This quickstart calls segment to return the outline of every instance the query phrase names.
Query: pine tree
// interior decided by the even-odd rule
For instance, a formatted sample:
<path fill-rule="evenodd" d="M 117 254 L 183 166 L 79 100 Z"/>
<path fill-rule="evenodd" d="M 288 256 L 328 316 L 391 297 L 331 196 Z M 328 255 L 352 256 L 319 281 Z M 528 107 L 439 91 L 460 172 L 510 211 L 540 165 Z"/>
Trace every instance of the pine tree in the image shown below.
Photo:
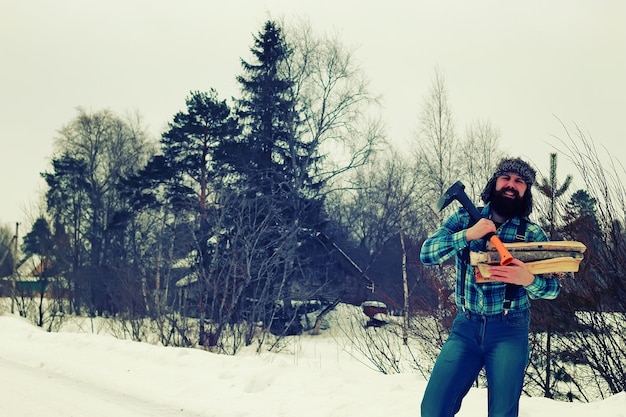
<path fill-rule="evenodd" d="M 531 358 L 534 362 L 543 361 L 545 368 L 545 374 L 540 383 L 545 397 L 552 398 L 559 395 L 556 384 L 561 379 L 567 379 L 567 372 L 556 363 L 555 358 L 559 352 L 554 352 L 557 348 L 553 346 L 553 338 L 564 332 L 574 319 L 573 314 L 560 300 L 536 300 L 533 305 L 533 310 L 538 312 L 533 324 L 533 330 L 545 333 L 545 350 L 539 358 Z M 549 240 L 560 240 L 560 235 L 557 224 L 557 203 L 571 185 L 572 175 L 567 175 L 565 180 L 561 186 L 558 185 L 557 176 L 557 154 L 553 152 L 550 156 L 550 168 L 549 179 L 543 178 L 538 186 L 538 190 L 548 199 L 549 205 L 548 217 L 544 222 L 549 230 Z"/>
<path fill-rule="evenodd" d="M 44 304 L 44 296 L 48 288 L 49 282 L 52 275 L 52 271 L 50 267 L 52 263 L 54 245 L 53 238 L 49 225 L 45 218 L 40 217 L 34 223 L 31 231 L 25 235 L 23 245 L 23 251 L 28 255 L 39 255 L 40 260 L 37 266 L 38 293 L 39 297 L 38 304 L 38 312 L 37 325 L 43 328 L 45 311 Z"/>
<path fill-rule="evenodd" d="M 270 193 L 274 187 L 271 180 L 282 172 L 281 165 L 285 164 L 285 149 L 287 144 L 293 141 L 292 131 L 294 103 L 289 99 L 289 91 L 292 85 L 291 81 L 280 76 L 279 68 L 289 56 L 289 50 L 282 36 L 281 30 L 274 22 L 268 21 L 263 30 L 255 39 L 254 46 L 251 51 L 257 62 L 252 63 L 242 60 L 244 75 L 238 76 L 237 81 L 241 84 L 243 96 L 239 101 L 238 114 L 246 129 L 244 133 L 244 141 L 246 148 L 244 164 L 237 167 L 242 174 L 250 174 L 249 179 L 251 183 L 259 181 L 257 185 L 265 193 Z"/>
<path fill-rule="evenodd" d="M 224 144 L 234 140 L 240 133 L 239 125 L 226 101 L 219 99 L 216 90 L 212 89 L 208 92 L 193 91 L 186 101 L 186 110 L 176 113 L 167 131 L 163 133 L 161 143 L 162 156 L 155 157 L 143 173 L 146 177 L 139 181 L 149 186 L 140 201 L 150 203 L 159 193 L 159 188 L 164 189 L 170 211 L 181 219 L 176 228 L 188 228 L 188 233 L 176 234 L 182 246 L 188 247 L 195 256 L 196 261 L 192 268 L 197 280 L 196 308 L 199 314 L 199 344 L 204 345 L 214 345 L 216 341 L 215 331 L 205 328 L 206 320 L 217 321 L 208 303 L 211 297 L 217 297 L 224 292 L 211 291 L 211 288 L 220 288 L 216 283 L 216 259 L 211 242 L 224 226 L 216 219 L 220 210 L 218 200 L 221 167 L 215 156 L 216 149 Z"/>
<path fill-rule="evenodd" d="M 316 192 L 321 185 L 312 179 L 311 173 L 317 160 L 317 150 L 313 142 L 305 142 L 300 136 L 300 119 L 293 91 L 294 83 L 287 75 L 286 68 L 292 53 L 284 38 L 282 30 L 274 21 L 267 21 L 262 30 L 254 39 L 254 45 L 251 49 L 254 61 L 242 61 L 243 75 L 236 77 L 242 88 L 242 98 L 238 100 L 237 114 L 243 127 L 243 134 L 240 141 L 225 144 L 221 155 L 241 181 L 240 185 L 252 196 L 269 196 L 285 220 L 290 223 L 296 222 L 310 226 L 317 222 L 322 203 Z"/>
<path fill-rule="evenodd" d="M 549 208 L 548 217 L 546 220 L 547 226 L 549 229 L 549 236 L 551 240 L 557 240 L 558 238 L 556 219 L 557 215 L 557 204 L 558 200 L 568 189 L 572 181 L 572 176 L 568 174 L 562 185 L 558 186 L 557 175 L 557 154 L 553 152 L 550 156 L 550 175 L 549 179 L 543 178 L 540 184 L 538 184 L 538 190 L 549 200 Z"/>
<path fill-rule="evenodd" d="M 236 78 L 241 87 L 241 96 L 236 103 L 236 113 L 242 129 L 241 136 L 223 142 L 216 150 L 217 163 L 224 166 L 231 192 L 229 197 L 231 224 L 227 227 L 229 243 L 229 263 L 221 269 L 231 268 L 239 286 L 231 298 L 234 312 L 250 321 L 265 323 L 280 333 L 300 321 L 295 314 L 288 313 L 277 326 L 274 306 L 281 299 L 287 312 L 292 294 L 292 284 L 296 281 L 310 280 L 315 275 L 307 271 L 311 263 L 311 254 L 299 249 L 320 217 L 323 201 L 316 190 L 321 186 L 312 180 L 311 173 L 317 161 L 315 142 L 307 142 L 301 138 L 301 123 L 294 91 L 294 83 L 286 70 L 292 53 L 280 27 L 274 21 L 267 21 L 254 39 L 251 61 L 242 60 L 243 73 Z M 246 344 L 251 342 L 253 333 L 245 334 Z M 309 293 L 298 295 L 307 299 Z"/>
<path fill-rule="evenodd" d="M 236 120 L 232 115 L 229 105 L 223 100 L 219 100 L 216 90 L 212 89 L 208 93 L 195 91 L 186 100 L 186 111 L 178 112 L 169 124 L 169 129 L 163 134 L 161 143 L 164 161 L 168 167 L 168 171 L 175 183 L 171 183 L 170 192 L 174 199 L 181 202 L 187 200 L 189 207 L 205 218 L 209 199 L 216 175 L 220 165 L 215 161 L 214 152 L 221 144 L 231 140 L 239 134 L 239 127 Z"/>

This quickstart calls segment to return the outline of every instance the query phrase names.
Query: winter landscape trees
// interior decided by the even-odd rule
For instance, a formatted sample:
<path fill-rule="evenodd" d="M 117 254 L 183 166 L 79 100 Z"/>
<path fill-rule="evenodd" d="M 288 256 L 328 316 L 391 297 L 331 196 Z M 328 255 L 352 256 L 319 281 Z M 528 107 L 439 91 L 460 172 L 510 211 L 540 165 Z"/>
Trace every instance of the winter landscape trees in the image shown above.
<path fill-rule="evenodd" d="M 353 327 L 354 337 L 366 341 L 372 357 L 382 371 L 401 371 L 396 354 L 378 356 L 411 340 L 418 341 L 426 354 L 412 364 L 424 373 L 443 339 L 453 310 L 452 269 L 447 265 L 427 269 L 418 263 L 419 245 L 440 219 L 431 207 L 450 184 L 461 178 L 476 199 L 502 153 L 498 146 L 499 132 L 487 120 L 471 123 L 462 137 L 456 130 L 443 72 L 438 69 L 416 121 L 418 134 L 406 156 L 387 143 L 366 78 L 351 52 L 335 37 L 317 36 L 309 25 L 287 26 L 268 20 L 254 37 L 249 56 L 241 59 L 241 74 L 235 76 L 241 95 L 228 102 L 215 90 L 189 92 L 184 108 L 174 115 L 157 143 L 151 143 L 137 116 L 120 117 L 109 110 L 89 112 L 83 109 L 60 129 L 50 171 L 43 174 L 48 186 L 47 207 L 23 239 L 22 260 L 37 255 L 36 288 L 21 292 L 21 312 L 49 331 L 68 314 L 108 315 L 118 318 L 133 339 L 142 340 L 147 320 L 155 324 L 163 344 L 199 346 L 234 355 L 244 345 L 258 344 L 258 349 L 277 347 L 279 338 L 313 328 L 315 319 L 340 301 L 358 304 L 366 299 L 383 301 L 402 321 L 379 330 Z M 570 136 L 565 156 L 578 167 L 585 189 L 570 190 L 556 183 L 556 158 L 537 198 L 536 220 L 546 226 L 552 238 L 579 240 L 589 247 L 581 272 L 563 280 L 564 293 L 553 305 L 539 305 L 527 394 L 585 400 L 624 390 L 624 286 L 621 280 L 625 263 L 623 185 L 602 164 L 590 141 L 579 132 Z M 0 228 L 0 262 L 6 295 L 18 300 L 16 289 L 6 284 L 17 282 L 13 231 Z M 335 247 L 319 237 L 329 236 Z M 30 310 L 23 301 L 35 300 Z"/>

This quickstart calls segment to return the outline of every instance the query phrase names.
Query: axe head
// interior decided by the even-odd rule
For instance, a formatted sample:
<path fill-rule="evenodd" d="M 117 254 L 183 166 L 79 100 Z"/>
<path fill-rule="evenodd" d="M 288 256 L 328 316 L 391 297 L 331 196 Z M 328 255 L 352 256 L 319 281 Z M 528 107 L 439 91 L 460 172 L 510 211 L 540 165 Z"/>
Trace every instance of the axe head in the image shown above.
<path fill-rule="evenodd" d="M 465 187 L 461 181 L 458 181 L 448 188 L 448 189 L 440 198 L 437 204 L 437 210 L 441 211 L 449 205 L 453 201 L 462 199 L 463 196 L 466 196 L 464 189 Z"/>

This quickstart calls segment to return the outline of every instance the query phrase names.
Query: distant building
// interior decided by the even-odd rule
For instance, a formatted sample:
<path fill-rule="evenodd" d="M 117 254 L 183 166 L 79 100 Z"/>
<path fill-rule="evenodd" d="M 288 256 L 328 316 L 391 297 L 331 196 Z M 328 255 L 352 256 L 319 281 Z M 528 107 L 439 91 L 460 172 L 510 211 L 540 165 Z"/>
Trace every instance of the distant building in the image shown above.
<path fill-rule="evenodd" d="M 52 282 L 58 284 L 58 278 L 45 279 L 44 274 L 47 266 L 40 255 L 34 254 L 25 259 L 17 268 L 14 274 L 0 278 L 0 296 L 11 296 L 12 294 L 20 296 L 31 296 L 40 294 L 42 291 L 47 292 Z"/>

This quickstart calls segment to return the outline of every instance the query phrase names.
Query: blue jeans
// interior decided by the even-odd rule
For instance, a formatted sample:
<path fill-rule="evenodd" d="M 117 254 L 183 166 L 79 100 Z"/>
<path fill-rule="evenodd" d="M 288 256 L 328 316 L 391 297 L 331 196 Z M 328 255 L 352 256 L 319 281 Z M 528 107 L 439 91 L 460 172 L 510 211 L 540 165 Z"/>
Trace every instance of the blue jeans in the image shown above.
<path fill-rule="evenodd" d="M 523 310 L 488 316 L 465 312 L 460 312 L 454 321 L 450 336 L 444 344 L 433 368 L 421 405 L 421 417 L 453 417 L 460 409 L 462 400 L 484 366 L 488 388 L 488 417 L 517 417 L 525 371 L 529 358 L 529 343 L 528 338 L 530 315 L 529 310 Z"/>

